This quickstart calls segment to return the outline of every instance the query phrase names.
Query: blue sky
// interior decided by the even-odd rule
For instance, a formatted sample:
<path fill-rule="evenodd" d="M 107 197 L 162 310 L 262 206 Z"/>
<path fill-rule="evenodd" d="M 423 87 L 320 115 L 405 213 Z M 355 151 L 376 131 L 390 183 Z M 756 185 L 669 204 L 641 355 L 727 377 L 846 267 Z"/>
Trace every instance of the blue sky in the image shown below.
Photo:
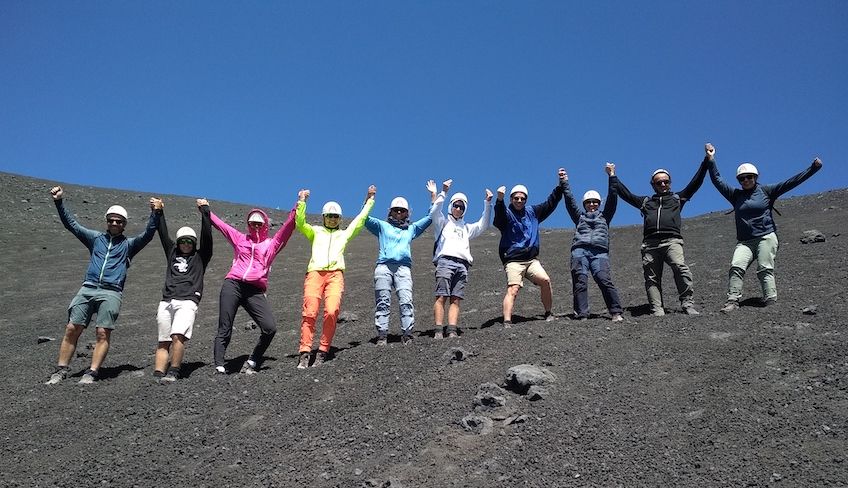
<path fill-rule="evenodd" d="M 848 149 L 848 2 L 840 1 L 597 1 L 315 1 L 293 2 L 131 1 L 37 2 L 6 0 L 0 6 L 0 171 L 81 184 L 194 196 L 290 209 L 300 188 L 311 188 L 310 211 L 318 212 L 324 200 L 338 200 L 349 217 L 358 210 L 369 183 L 379 187 L 375 215 L 382 217 L 393 195 L 407 196 L 416 217 L 427 212 L 426 179 L 454 179 L 454 189 L 481 201 L 484 188 L 527 184 L 532 204 L 544 198 L 556 183 L 556 168 L 566 167 L 577 195 L 592 187 L 606 193 L 605 161 L 615 161 L 620 178 L 636 193 L 649 193 L 648 176 L 657 167 L 669 168 L 676 189 L 684 186 L 703 157 L 703 143 L 714 142 L 720 169 L 728 177 L 743 160 L 758 164 L 763 182 L 776 182 L 801 171 L 818 154 L 825 168 L 792 194 L 848 187 L 848 177 L 839 164 Z M 729 207 L 707 180 L 684 214 L 690 216 Z M 613 224 L 638 223 L 637 210 L 623 205 Z M 553 228 L 572 225 L 563 210 L 545 222 Z"/>

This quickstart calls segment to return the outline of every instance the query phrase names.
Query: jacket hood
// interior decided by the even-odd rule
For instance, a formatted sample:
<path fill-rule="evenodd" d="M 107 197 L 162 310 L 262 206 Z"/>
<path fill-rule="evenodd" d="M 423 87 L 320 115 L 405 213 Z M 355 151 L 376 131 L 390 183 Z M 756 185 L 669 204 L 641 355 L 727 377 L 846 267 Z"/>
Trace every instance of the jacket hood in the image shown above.
<path fill-rule="evenodd" d="M 456 193 L 450 197 L 448 216 L 449 215 L 453 220 L 452 207 L 455 201 L 460 201 L 463 203 L 465 208 L 460 219 L 454 219 L 455 220 L 462 220 L 462 219 L 467 211 L 468 207 L 468 200 L 466 195 L 462 193 Z"/>
<path fill-rule="evenodd" d="M 270 224 L 270 220 L 267 214 L 262 209 L 254 208 L 248 212 L 246 216 L 247 236 L 257 242 L 264 241 L 268 236 Z M 247 225 L 247 220 L 253 213 L 259 213 L 262 217 L 264 222 L 258 231 L 254 231 L 248 223 Z"/>

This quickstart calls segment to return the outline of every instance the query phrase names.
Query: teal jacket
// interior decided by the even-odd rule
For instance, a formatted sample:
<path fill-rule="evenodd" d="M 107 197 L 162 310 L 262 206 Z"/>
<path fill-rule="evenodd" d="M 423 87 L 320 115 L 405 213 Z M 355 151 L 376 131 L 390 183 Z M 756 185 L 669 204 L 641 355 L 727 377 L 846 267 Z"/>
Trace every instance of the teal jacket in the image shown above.
<path fill-rule="evenodd" d="M 369 216 L 365 224 L 366 228 L 379 239 L 379 252 L 377 264 L 399 264 L 411 267 L 412 263 L 411 254 L 411 242 L 425 231 L 430 225 L 432 221 L 431 216 L 427 216 L 411 224 L 405 229 L 397 227 L 386 221 L 380 220 Z"/>

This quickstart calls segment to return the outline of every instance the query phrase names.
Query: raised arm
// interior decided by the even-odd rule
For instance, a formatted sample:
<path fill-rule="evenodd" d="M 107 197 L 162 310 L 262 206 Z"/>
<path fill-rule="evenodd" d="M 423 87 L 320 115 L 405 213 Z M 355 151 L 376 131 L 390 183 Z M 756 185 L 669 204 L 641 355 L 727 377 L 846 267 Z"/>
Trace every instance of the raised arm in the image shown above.
<path fill-rule="evenodd" d="M 196 202 L 199 211 L 201 215 L 201 227 L 200 240 L 198 244 L 198 252 L 204 264 L 208 264 L 211 260 L 213 253 L 213 243 L 212 230 L 209 205 L 207 199 L 197 199 Z"/>
<path fill-rule="evenodd" d="M 553 213 L 562 197 L 563 194 L 561 184 L 565 180 L 566 176 L 565 170 L 562 168 L 558 168 L 558 176 L 559 182 L 545 202 L 533 206 L 533 208 L 540 224 L 542 222 Z"/>
<path fill-rule="evenodd" d="M 306 223 L 306 211 L 307 201 L 310 195 L 310 190 L 306 189 L 303 189 L 298 192 L 298 198 L 295 215 L 295 225 L 298 231 L 300 232 L 311 242 L 313 241 L 315 233 L 311 225 Z"/>
<path fill-rule="evenodd" d="M 490 225 L 492 212 L 492 203 L 493 193 L 487 188 L 485 191 L 484 208 L 480 219 L 476 222 L 468 225 L 469 239 L 472 239 L 478 236 L 487 230 Z"/>
<path fill-rule="evenodd" d="M 170 238 L 164 213 L 164 209 L 159 217 L 158 222 L 157 228 L 160 239 L 161 244 L 163 248 L 166 258 L 168 257 L 170 252 L 174 246 L 174 241 Z"/>
<path fill-rule="evenodd" d="M 808 168 L 794 176 L 780 183 L 766 186 L 767 191 L 772 199 L 775 199 L 798 186 L 820 170 L 822 166 L 822 162 L 820 158 L 816 157 Z"/>
<path fill-rule="evenodd" d="M 435 235 L 438 236 L 446 221 L 446 217 L 442 214 L 443 205 L 446 198 L 446 194 L 450 187 L 452 180 L 449 179 L 445 181 L 441 192 L 437 193 L 434 180 L 428 180 L 426 187 L 431 195 L 431 205 L 429 214 L 434 226 Z"/>
<path fill-rule="evenodd" d="M 721 176 L 716 164 L 715 157 L 716 150 L 712 144 L 708 143 L 705 146 L 705 151 L 706 155 L 709 160 L 708 165 L 708 171 L 712 182 L 718 192 L 732 204 L 734 203 L 733 198 L 734 188 L 725 181 Z"/>
<path fill-rule="evenodd" d="M 61 221 L 64 227 L 72 233 L 76 237 L 91 251 L 93 241 L 103 232 L 98 232 L 87 228 L 79 224 L 73 216 L 63 204 L 63 189 L 59 186 L 55 186 L 50 191 L 55 205 Z"/>
<path fill-rule="evenodd" d="M 506 207 L 504 201 L 506 186 L 501 186 L 497 188 L 497 198 L 494 204 L 494 212 L 493 225 L 497 228 L 502 231 L 506 230 L 508 223 L 506 212 Z"/>
<path fill-rule="evenodd" d="M 615 189 L 617 195 L 621 197 L 622 200 L 634 207 L 641 210 L 646 197 L 648 196 L 641 196 L 633 194 L 615 174 L 610 176 L 611 181 L 610 183 Z"/>
<path fill-rule="evenodd" d="M 222 220 L 215 214 L 210 210 L 210 217 L 212 225 L 217 229 L 218 229 L 231 245 L 234 245 L 237 241 L 237 237 L 242 235 L 242 233 Z"/>
<path fill-rule="evenodd" d="M 129 255 L 130 259 L 143 249 L 147 244 L 151 242 L 157 230 L 160 215 L 163 213 L 164 205 L 161 199 L 151 197 L 149 201 L 151 212 L 144 231 L 135 237 L 128 238 Z"/>
<path fill-rule="evenodd" d="M 352 239 L 353 237 L 357 236 L 364 226 L 367 219 L 373 208 L 375 201 L 376 189 L 376 185 L 369 185 L 368 192 L 362 208 L 355 218 L 350 223 L 346 230 L 349 236 L 348 239 Z"/>
<path fill-rule="evenodd" d="M 576 225 L 579 220 L 580 214 L 580 210 L 571 190 L 567 174 L 566 171 L 564 179 L 561 180 L 560 184 L 562 191 L 564 204 L 569 216 Z"/>
<path fill-rule="evenodd" d="M 692 180 L 686 186 L 684 189 L 677 193 L 683 201 L 691 199 L 703 183 L 708 169 L 710 165 L 710 155 L 708 151 L 703 160 L 699 166 Z M 707 151 L 706 146 L 705 147 L 705 151 Z"/>
<path fill-rule="evenodd" d="M 608 225 L 614 216 L 617 209 L 617 203 L 618 199 L 614 183 L 613 182 L 612 177 L 615 173 L 615 163 L 608 162 L 605 166 L 605 170 L 609 177 L 608 180 L 608 184 L 607 197 L 602 214 Z"/>
<path fill-rule="evenodd" d="M 272 244 L 275 256 L 285 246 L 292 234 L 295 228 L 296 204 L 290 211 L 287 219 L 272 238 Z"/>

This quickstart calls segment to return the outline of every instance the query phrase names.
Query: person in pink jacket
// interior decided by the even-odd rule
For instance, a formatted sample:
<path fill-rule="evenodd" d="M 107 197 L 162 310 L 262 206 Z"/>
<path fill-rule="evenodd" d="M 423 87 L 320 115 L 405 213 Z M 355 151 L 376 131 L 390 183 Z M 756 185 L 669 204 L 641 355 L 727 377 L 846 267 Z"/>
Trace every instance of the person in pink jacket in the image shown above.
<path fill-rule="evenodd" d="M 214 362 L 217 373 L 226 373 L 225 362 L 225 353 L 231 339 L 234 319 L 239 306 L 243 307 L 260 329 L 261 333 L 255 348 L 241 369 L 241 373 L 252 374 L 257 372 L 263 355 L 270 344 L 277 330 L 276 323 L 266 295 L 268 276 L 272 263 L 279 252 L 284 248 L 295 228 L 295 214 L 296 208 L 292 208 L 287 219 L 274 236 L 269 238 L 270 221 L 266 213 L 260 209 L 253 209 L 248 213 L 246 234 L 232 227 L 219 218 L 216 214 L 210 213 L 213 226 L 220 231 L 232 246 L 234 251 L 232 266 L 223 283 L 219 299 L 219 316 L 218 331 L 214 341 Z"/>

